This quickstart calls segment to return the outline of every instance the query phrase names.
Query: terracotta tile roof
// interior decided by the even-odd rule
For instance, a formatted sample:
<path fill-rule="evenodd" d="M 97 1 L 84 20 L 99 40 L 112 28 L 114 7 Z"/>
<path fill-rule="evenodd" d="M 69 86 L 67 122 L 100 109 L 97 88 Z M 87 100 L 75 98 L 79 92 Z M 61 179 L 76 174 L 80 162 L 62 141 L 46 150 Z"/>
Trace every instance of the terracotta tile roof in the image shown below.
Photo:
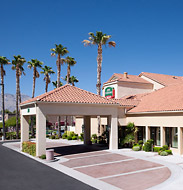
<path fill-rule="evenodd" d="M 115 102 L 98 95 L 95 94 L 81 89 L 74 86 L 69 85 L 65 85 L 61 87 L 41 95 L 34 98 L 21 103 L 21 105 L 37 101 L 38 102 L 53 102 L 72 103 L 80 103 L 97 104 L 104 104 L 113 105 L 117 105 L 119 104 Z"/>
<path fill-rule="evenodd" d="M 144 94 L 140 94 L 128 95 L 123 97 L 119 99 L 115 99 L 112 101 L 115 101 L 121 105 L 122 106 L 126 106 L 130 107 L 128 106 L 134 107 L 138 105 L 142 99 L 142 97 L 146 96 L 146 95 L 150 93 L 142 93 Z"/>
<path fill-rule="evenodd" d="M 104 84 L 115 81 L 119 81 L 130 82 L 141 83 L 145 83 L 150 84 L 150 82 L 149 82 L 144 79 L 143 79 L 140 77 L 136 75 L 130 75 L 128 74 L 126 79 L 124 76 L 124 74 L 114 73 L 110 79 L 106 82 Z"/>
<path fill-rule="evenodd" d="M 138 76 L 142 76 L 143 75 L 165 86 L 166 86 L 174 84 L 179 84 L 183 83 L 183 77 L 179 76 L 167 75 L 163 74 L 151 73 L 146 72 L 143 72 Z"/>
<path fill-rule="evenodd" d="M 150 93 L 142 98 L 141 102 L 139 103 L 137 107 L 133 108 L 129 111 L 129 113 L 146 112 L 153 112 L 172 111 L 178 111 L 183 110 L 183 84 L 180 84 L 176 85 L 171 85 L 160 89 L 151 93 Z"/>

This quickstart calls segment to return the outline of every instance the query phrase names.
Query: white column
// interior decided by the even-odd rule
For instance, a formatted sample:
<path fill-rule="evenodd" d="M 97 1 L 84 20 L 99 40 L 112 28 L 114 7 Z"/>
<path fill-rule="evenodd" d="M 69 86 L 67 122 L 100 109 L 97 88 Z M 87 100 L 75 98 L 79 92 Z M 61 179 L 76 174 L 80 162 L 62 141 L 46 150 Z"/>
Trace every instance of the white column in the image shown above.
<path fill-rule="evenodd" d="M 178 128 L 178 151 L 181 156 L 183 153 L 183 128 L 179 127 Z"/>
<path fill-rule="evenodd" d="M 150 127 L 148 126 L 146 126 L 146 141 L 150 139 Z"/>
<path fill-rule="evenodd" d="M 160 134 L 161 146 L 165 145 L 165 127 L 161 126 L 160 129 Z"/>
<path fill-rule="evenodd" d="M 20 147 L 22 151 L 22 142 L 27 141 L 29 141 L 29 116 L 25 116 L 21 114 L 21 146 Z"/>
<path fill-rule="evenodd" d="M 111 118 L 111 125 L 109 137 L 109 149 L 112 150 L 118 149 L 118 122 L 117 113 L 116 115 L 112 115 Z"/>
<path fill-rule="evenodd" d="M 44 114 L 42 112 L 39 107 L 37 107 L 36 112 L 36 156 L 40 156 L 46 153 L 46 118 Z"/>
<path fill-rule="evenodd" d="M 91 135 L 90 128 L 90 116 L 84 116 L 84 144 L 86 145 L 90 145 L 91 143 L 91 136 L 90 133 Z"/>

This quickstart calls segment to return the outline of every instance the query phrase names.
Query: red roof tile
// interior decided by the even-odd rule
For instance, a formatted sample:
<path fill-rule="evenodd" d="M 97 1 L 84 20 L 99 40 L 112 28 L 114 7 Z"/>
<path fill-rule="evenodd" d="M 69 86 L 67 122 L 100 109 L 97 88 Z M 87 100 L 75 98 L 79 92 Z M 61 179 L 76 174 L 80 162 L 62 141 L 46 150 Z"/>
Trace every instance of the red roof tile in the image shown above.
<path fill-rule="evenodd" d="M 143 97 L 142 98 L 141 102 L 139 103 L 137 107 L 133 108 L 129 111 L 129 113 L 148 112 L 170 111 L 176 111 L 183 110 L 183 84 L 179 84 L 177 85 L 172 85 L 162 88 L 147 95 Z"/>
<path fill-rule="evenodd" d="M 127 75 L 127 78 L 124 77 L 124 74 L 122 74 L 114 73 L 110 79 L 106 82 L 104 84 L 115 81 L 131 82 L 140 83 L 145 83 L 150 84 L 150 82 L 146 81 L 147 80 L 141 78 L 141 77 L 134 75 Z"/>
<path fill-rule="evenodd" d="M 183 77 L 170 75 L 161 74 L 153 73 L 143 72 L 138 76 L 142 76 L 143 75 L 165 86 L 166 86 L 174 84 L 179 84 L 183 83 Z"/>
<path fill-rule="evenodd" d="M 98 95 L 95 94 L 81 89 L 74 86 L 69 85 L 65 85 L 63 86 L 55 89 L 49 92 L 43 94 L 34 98 L 33 98 L 21 103 L 21 105 L 37 101 L 40 102 L 54 102 L 71 103 L 79 103 L 98 104 L 102 104 L 115 105 L 119 104 L 115 102 Z"/>

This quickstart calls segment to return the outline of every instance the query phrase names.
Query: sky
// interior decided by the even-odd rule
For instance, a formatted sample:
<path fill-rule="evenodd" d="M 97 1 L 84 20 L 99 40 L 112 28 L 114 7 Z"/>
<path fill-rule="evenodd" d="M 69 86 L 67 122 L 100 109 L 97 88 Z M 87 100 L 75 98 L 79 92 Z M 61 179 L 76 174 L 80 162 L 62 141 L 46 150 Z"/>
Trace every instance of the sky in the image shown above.
<path fill-rule="evenodd" d="M 181 76 L 183 73 L 183 1 L 179 0 L 89 0 L 25 0 L 0 0 L 1 11 L 0 12 L 0 56 L 5 56 L 12 61 L 14 55 L 20 55 L 28 61 L 32 59 L 37 59 L 44 62 L 44 65 L 51 66 L 56 73 L 56 57 L 51 57 L 50 49 L 54 48 L 55 44 L 61 44 L 67 47 L 69 51 L 68 56 L 74 57 L 77 62 L 75 66 L 71 68 L 71 74 L 77 77 L 79 81 L 76 85 L 77 87 L 96 93 L 97 69 L 97 46 L 89 47 L 84 47 L 82 41 L 88 38 L 88 33 L 91 32 L 101 31 L 112 36 L 111 40 L 116 42 L 116 48 L 103 47 L 102 79 L 102 83 L 106 82 L 114 73 L 120 73 L 127 72 L 133 75 L 138 75 L 142 72 L 147 72 L 167 74 Z M 33 71 L 27 68 L 27 62 L 24 65 L 26 76 L 21 76 L 21 93 L 31 96 L 32 92 L 32 79 Z M 6 72 L 5 81 L 5 93 L 15 94 L 16 88 L 15 71 L 11 71 L 11 65 L 5 67 Z M 36 96 L 45 93 L 45 83 L 43 80 L 43 74 L 36 82 Z M 61 69 L 61 76 L 65 77 L 67 68 L 65 64 Z M 51 76 L 51 81 L 56 81 L 56 74 Z M 49 90 L 53 90 L 53 86 L 50 82 Z"/>

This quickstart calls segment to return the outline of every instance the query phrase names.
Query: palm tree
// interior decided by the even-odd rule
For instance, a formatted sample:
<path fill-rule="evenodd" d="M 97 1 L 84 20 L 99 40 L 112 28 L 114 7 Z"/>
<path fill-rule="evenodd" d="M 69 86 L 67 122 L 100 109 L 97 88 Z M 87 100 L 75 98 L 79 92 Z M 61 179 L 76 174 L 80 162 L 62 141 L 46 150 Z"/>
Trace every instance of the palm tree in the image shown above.
<path fill-rule="evenodd" d="M 116 45 L 117 44 L 113 41 L 109 41 L 111 37 L 111 35 L 104 34 L 103 32 L 97 30 L 96 35 L 94 33 L 90 32 L 89 35 L 89 40 L 83 40 L 84 45 L 86 46 L 93 45 L 97 45 L 98 47 L 97 65 L 97 85 L 96 83 L 97 90 L 97 94 L 100 95 L 101 95 L 101 75 L 102 59 L 102 46 L 108 44 L 110 48 L 111 47 L 115 47 Z M 100 116 L 97 116 L 98 124 L 98 134 L 100 134 Z"/>
<path fill-rule="evenodd" d="M 29 64 L 28 67 L 30 69 L 34 68 L 33 69 L 33 85 L 32 94 L 32 98 L 34 98 L 35 92 L 35 88 L 36 78 L 40 78 L 38 77 L 40 76 L 38 70 L 37 72 L 37 68 L 42 68 L 43 62 L 40 61 L 36 59 L 30 59 L 32 60 L 27 63 Z"/>
<path fill-rule="evenodd" d="M 36 59 L 30 59 L 32 60 L 28 62 L 28 68 L 31 69 L 33 68 L 33 83 L 32 94 L 32 98 L 34 98 L 35 92 L 35 88 L 36 78 L 40 78 L 38 77 L 40 76 L 38 70 L 37 72 L 37 68 L 42 68 L 43 62 L 40 61 Z M 31 123 L 30 125 L 32 136 L 34 136 L 33 119 L 33 118 L 31 115 Z"/>
<path fill-rule="evenodd" d="M 67 65 L 67 84 L 71 83 L 69 81 L 70 77 L 71 69 L 70 67 L 75 65 L 77 63 L 74 58 L 67 56 L 65 60 L 64 60 Z"/>
<path fill-rule="evenodd" d="M 19 112 L 18 105 L 19 107 L 18 101 L 20 97 L 20 77 L 22 74 L 23 73 L 25 75 L 23 66 L 26 61 L 23 57 L 20 56 L 22 55 L 17 55 L 19 56 L 14 56 L 14 60 L 12 60 L 12 69 L 16 71 L 16 137 L 18 138 L 19 129 L 18 122 L 19 116 Z"/>
<path fill-rule="evenodd" d="M 97 94 L 100 95 L 101 93 L 101 75 L 102 59 L 102 47 L 103 45 L 107 45 L 108 43 L 109 47 L 115 47 L 116 45 L 117 44 L 113 41 L 109 41 L 111 37 L 111 35 L 104 34 L 103 32 L 99 31 L 97 31 L 95 36 L 95 34 L 94 33 L 90 32 L 89 35 L 89 40 L 83 40 L 83 42 L 85 46 L 93 45 L 97 45 L 98 47 L 97 65 L 97 85 L 96 83 L 97 90 Z"/>
<path fill-rule="evenodd" d="M 5 140 L 5 122 L 4 118 L 5 120 L 4 115 L 5 113 L 4 108 L 5 110 L 4 103 L 4 76 L 6 73 L 4 69 L 4 66 L 10 64 L 9 60 L 5 57 L 1 56 L 0 55 L 0 60 L 1 74 L 1 85 L 2 85 L 1 89 L 2 103 L 2 115 L 3 129 L 3 136 Z"/>
<path fill-rule="evenodd" d="M 52 81 L 52 83 L 55 89 L 56 87 L 57 89 L 57 81 Z M 64 83 L 60 82 L 60 86 L 63 86 L 63 84 Z"/>
<path fill-rule="evenodd" d="M 65 47 L 61 44 L 57 45 L 56 43 L 55 45 L 56 47 L 50 50 L 52 51 L 51 55 L 53 56 L 56 56 L 57 54 L 57 62 L 56 60 L 57 68 L 57 88 L 60 87 L 60 76 L 61 68 L 61 64 L 63 64 L 64 59 L 61 58 L 61 56 L 63 56 L 67 54 L 68 53 L 69 53 L 66 47 Z M 59 139 L 61 137 L 60 130 L 60 116 L 57 117 L 58 127 L 58 135 Z"/>
<path fill-rule="evenodd" d="M 72 86 L 75 86 L 74 82 L 75 83 L 79 82 L 79 81 L 75 76 L 71 76 L 70 79 L 70 84 L 71 82 Z"/>
<path fill-rule="evenodd" d="M 40 73 L 45 75 L 44 80 L 46 82 L 45 91 L 46 93 L 48 90 L 48 85 L 50 82 L 50 75 L 55 73 L 52 69 L 52 67 L 46 66 L 41 69 L 44 70 L 40 72 Z"/>
<path fill-rule="evenodd" d="M 55 44 L 56 48 L 51 49 L 52 53 L 51 54 L 52 56 L 56 56 L 57 54 L 57 62 L 56 60 L 57 68 L 57 88 L 60 87 L 60 76 L 61 68 L 61 64 L 63 64 L 63 59 L 61 59 L 61 56 L 63 56 L 67 54 L 68 53 L 69 53 L 67 49 L 67 48 L 60 44 L 59 45 Z"/>

